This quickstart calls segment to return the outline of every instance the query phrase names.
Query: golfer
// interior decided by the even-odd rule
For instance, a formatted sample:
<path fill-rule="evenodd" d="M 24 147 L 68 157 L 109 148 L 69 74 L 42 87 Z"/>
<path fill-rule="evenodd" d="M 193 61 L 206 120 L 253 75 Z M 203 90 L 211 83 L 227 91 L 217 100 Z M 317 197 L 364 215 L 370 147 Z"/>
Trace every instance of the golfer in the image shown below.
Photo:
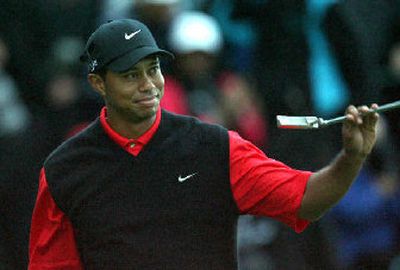
<path fill-rule="evenodd" d="M 297 232 L 303 231 L 309 223 L 318 219 L 345 194 L 375 143 L 378 114 L 365 112 L 370 108 L 349 106 L 345 113 L 346 119 L 342 128 L 343 149 L 331 163 L 317 172 L 296 170 L 267 156 L 252 144 L 233 131 L 229 131 L 220 126 L 203 123 L 192 117 L 177 115 L 161 109 L 159 104 L 164 92 L 164 81 L 159 60 L 172 54 L 158 47 L 149 29 L 138 20 L 122 19 L 102 24 L 88 39 L 82 59 L 88 66 L 88 82 L 104 98 L 105 106 L 90 126 L 58 147 L 46 160 L 41 171 L 37 199 L 33 214 L 30 239 L 30 258 L 29 269 L 155 269 L 236 269 L 235 248 L 235 226 L 239 215 L 246 214 L 266 216 L 279 220 Z"/>

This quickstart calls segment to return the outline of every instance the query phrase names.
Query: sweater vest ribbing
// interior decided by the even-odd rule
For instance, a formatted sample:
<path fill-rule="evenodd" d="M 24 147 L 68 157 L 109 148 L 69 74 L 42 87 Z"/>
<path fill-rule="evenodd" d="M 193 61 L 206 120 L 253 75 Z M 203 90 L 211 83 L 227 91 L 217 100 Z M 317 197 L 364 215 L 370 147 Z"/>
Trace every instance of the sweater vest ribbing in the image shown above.
<path fill-rule="evenodd" d="M 69 217 L 75 230 L 78 249 L 86 269 L 236 269 L 235 250 L 235 232 L 238 210 L 232 195 L 229 177 L 229 139 L 227 130 L 219 126 L 205 124 L 193 118 L 176 115 L 163 111 L 160 125 L 154 136 L 137 157 L 131 155 L 110 139 L 101 126 L 99 119 L 95 120 L 86 130 L 63 144 L 50 155 L 44 166 L 50 191 L 58 207 Z"/>

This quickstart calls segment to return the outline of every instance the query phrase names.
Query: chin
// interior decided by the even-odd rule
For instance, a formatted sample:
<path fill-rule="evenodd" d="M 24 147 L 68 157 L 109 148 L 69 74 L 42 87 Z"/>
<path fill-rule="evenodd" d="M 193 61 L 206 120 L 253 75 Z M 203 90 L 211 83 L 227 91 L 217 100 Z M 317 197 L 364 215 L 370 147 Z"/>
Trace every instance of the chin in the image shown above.
<path fill-rule="evenodd" d="M 133 118 L 135 122 L 141 122 L 149 119 L 155 116 L 157 112 L 158 107 L 153 107 L 155 108 L 149 108 L 145 110 L 142 110 L 138 112 L 137 111 L 133 112 L 131 112 L 132 120 Z"/>

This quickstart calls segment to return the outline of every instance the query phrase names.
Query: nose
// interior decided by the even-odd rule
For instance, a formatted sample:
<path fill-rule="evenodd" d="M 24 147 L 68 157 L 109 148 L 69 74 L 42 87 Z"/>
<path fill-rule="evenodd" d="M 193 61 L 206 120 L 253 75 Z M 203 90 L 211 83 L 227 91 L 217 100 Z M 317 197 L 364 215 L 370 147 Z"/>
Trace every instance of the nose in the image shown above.
<path fill-rule="evenodd" d="M 151 77 L 146 74 L 143 74 L 140 84 L 139 89 L 141 92 L 145 92 L 150 91 L 155 88 L 155 85 Z"/>

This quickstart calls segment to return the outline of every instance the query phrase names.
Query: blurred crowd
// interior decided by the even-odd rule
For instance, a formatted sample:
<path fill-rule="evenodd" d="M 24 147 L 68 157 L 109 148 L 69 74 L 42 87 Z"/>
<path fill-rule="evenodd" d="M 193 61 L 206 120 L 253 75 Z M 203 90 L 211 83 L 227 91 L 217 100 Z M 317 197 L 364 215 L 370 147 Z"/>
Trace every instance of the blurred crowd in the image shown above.
<path fill-rule="evenodd" d="M 237 132 L 265 151 L 267 155 L 298 169 L 316 170 L 331 160 L 340 148 L 340 125 L 314 131 L 278 130 L 275 115 L 317 115 L 326 119 L 341 115 L 348 104 L 382 104 L 400 99 L 400 0 L 246 0 L 26 0 L 12 1 L 0 0 L 0 269 L 27 269 L 30 218 L 36 196 L 39 172 L 42 162 L 55 147 L 84 128 L 98 116 L 102 102 L 86 81 L 87 68 L 79 62 L 85 41 L 98 25 L 111 19 L 134 18 L 145 22 L 154 33 L 159 46 L 174 53 L 176 60 L 162 62 L 166 84 L 162 107 L 171 111 L 195 116 L 205 121 L 220 124 Z M 241 270 L 290 269 L 400 269 L 400 176 L 399 171 L 400 113 L 393 111 L 381 115 L 377 145 L 350 191 L 323 219 L 311 225 L 304 233 L 297 235 L 284 226 L 267 218 L 248 216 L 241 217 L 238 224 L 238 257 Z"/>

